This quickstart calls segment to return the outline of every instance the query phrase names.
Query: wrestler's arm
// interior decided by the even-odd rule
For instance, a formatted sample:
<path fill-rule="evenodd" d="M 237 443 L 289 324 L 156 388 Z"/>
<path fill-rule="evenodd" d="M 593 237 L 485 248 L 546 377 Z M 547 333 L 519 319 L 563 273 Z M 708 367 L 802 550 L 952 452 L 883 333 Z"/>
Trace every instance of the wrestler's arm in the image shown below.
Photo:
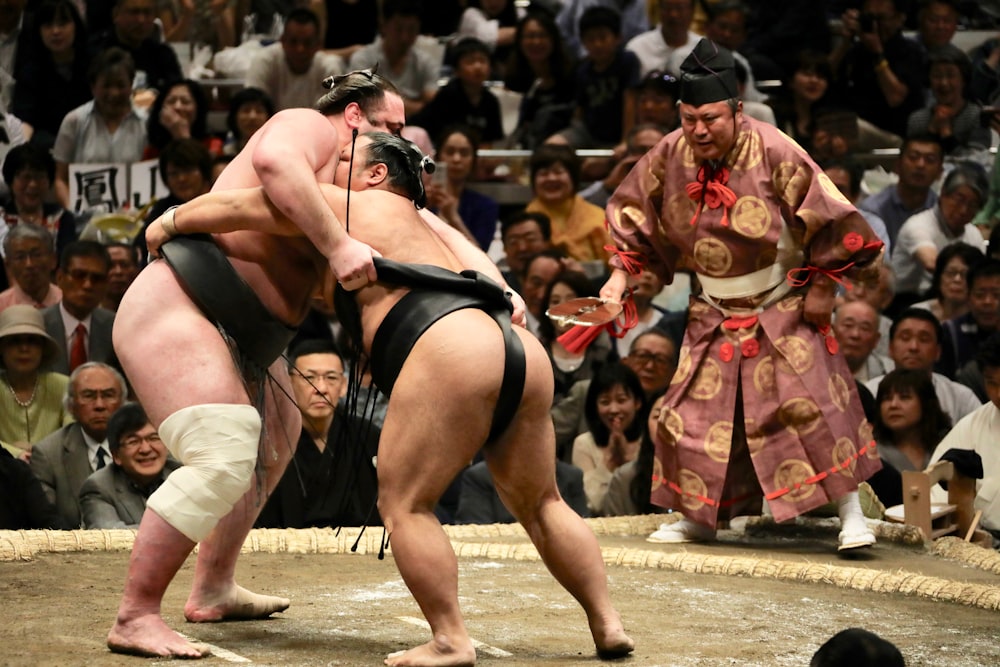
<path fill-rule="evenodd" d="M 312 243 L 328 260 L 333 273 L 339 281 L 359 286 L 377 278 L 371 257 L 379 255 L 372 248 L 350 237 L 341 222 L 326 203 L 316 178 L 316 172 L 333 157 L 339 159 L 338 134 L 325 118 L 313 111 L 290 109 L 282 112 L 259 131 L 263 133 L 253 150 L 252 159 L 253 166 L 267 195 L 282 212 L 299 226 Z"/>
<path fill-rule="evenodd" d="M 525 307 L 522 297 L 508 286 L 498 268 L 481 249 L 472 244 L 463 234 L 426 209 L 420 209 L 420 213 L 426 224 L 436 233 L 464 267 L 478 271 L 494 280 L 510 293 L 514 308 L 511 321 L 525 327 Z"/>

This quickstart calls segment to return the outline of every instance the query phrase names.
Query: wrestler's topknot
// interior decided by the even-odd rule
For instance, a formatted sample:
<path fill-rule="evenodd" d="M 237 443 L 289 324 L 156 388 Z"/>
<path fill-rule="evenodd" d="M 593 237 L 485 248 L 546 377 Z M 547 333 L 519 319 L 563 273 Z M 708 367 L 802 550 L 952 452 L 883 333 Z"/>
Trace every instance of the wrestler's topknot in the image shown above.
<path fill-rule="evenodd" d="M 314 108 L 324 115 L 329 116 L 343 112 L 349 103 L 356 102 L 367 116 L 380 107 L 387 91 L 399 95 L 397 88 L 387 79 L 378 74 L 378 65 L 369 69 L 352 71 L 345 74 L 327 77 L 321 84 L 330 90 L 315 102 Z"/>
<path fill-rule="evenodd" d="M 389 183 L 415 202 L 416 208 L 423 208 L 426 204 L 426 195 L 422 177 L 424 172 L 434 173 L 434 161 L 425 156 L 415 144 L 403 138 L 383 132 L 369 132 L 364 134 L 372 142 L 367 146 L 368 156 L 368 164 L 379 163 L 386 164 L 389 172 Z"/>

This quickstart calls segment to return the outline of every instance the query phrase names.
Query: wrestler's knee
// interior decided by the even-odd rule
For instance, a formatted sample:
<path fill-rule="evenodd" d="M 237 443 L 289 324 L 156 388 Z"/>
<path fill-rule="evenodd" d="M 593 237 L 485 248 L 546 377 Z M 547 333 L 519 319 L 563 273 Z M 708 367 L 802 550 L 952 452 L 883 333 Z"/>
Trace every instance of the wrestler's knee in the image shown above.
<path fill-rule="evenodd" d="M 249 488 L 253 476 L 261 430 L 261 419 L 256 410 L 249 405 L 211 404 L 185 408 L 170 415 L 159 427 L 159 435 L 171 453 L 184 464 L 170 475 L 164 483 L 149 499 L 147 506 L 190 539 L 197 542 L 205 538 L 219 520 L 228 513 Z"/>

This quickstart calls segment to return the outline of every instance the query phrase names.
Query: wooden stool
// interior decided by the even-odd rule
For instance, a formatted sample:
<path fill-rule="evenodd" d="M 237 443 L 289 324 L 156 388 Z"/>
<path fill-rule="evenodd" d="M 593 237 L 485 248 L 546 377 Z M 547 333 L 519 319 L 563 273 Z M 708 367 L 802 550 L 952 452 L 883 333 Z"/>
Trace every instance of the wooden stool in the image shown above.
<path fill-rule="evenodd" d="M 974 501 L 976 494 L 976 480 L 957 472 L 950 461 L 938 461 L 923 471 L 906 471 L 902 473 L 903 498 L 905 503 L 886 509 L 886 520 L 917 526 L 922 533 L 926 542 L 948 535 L 954 535 L 985 547 L 991 547 L 990 535 L 978 528 L 981 512 L 974 511 Z M 943 480 L 948 480 L 948 504 L 931 502 L 931 487 Z"/>

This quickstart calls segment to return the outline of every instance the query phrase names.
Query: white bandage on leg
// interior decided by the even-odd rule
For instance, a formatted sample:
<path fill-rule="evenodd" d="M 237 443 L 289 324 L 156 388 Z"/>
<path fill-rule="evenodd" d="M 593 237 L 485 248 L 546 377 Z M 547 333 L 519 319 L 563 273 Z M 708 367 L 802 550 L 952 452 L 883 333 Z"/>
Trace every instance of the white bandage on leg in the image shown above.
<path fill-rule="evenodd" d="M 147 505 L 168 523 L 196 543 L 202 541 L 248 490 L 253 477 L 262 425 L 260 415 L 250 405 L 206 404 L 182 409 L 170 415 L 159 427 L 158 433 L 170 452 L 184 465 L 173 472 L 161 486 L 148 500 Z"/>

